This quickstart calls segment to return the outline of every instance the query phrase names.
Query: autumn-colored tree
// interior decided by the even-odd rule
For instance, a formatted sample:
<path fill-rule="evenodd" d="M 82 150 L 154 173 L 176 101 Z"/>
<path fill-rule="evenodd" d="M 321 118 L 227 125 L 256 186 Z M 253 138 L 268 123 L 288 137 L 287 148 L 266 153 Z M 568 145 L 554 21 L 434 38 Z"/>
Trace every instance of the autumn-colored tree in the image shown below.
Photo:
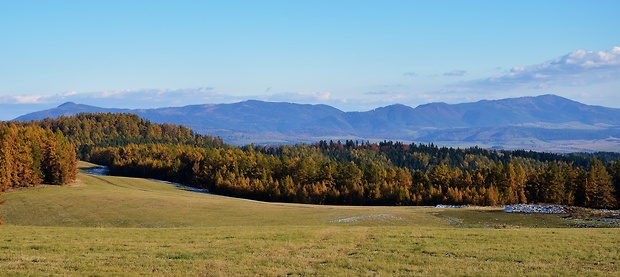
<path fill-rule="evenodd" d="M 617 206 L 617 201 L 616 199 L 611 175 L 607 171 L 602 162 L 597 159 L 594 159 L 588 171 L 584 185 L 585 199 L 585 206 L 596 208 L 613 208 Z"/>
<path fill-rule="evenodd" d="M 31 186 L 46 182 L 52 184 L 64 184 L 74 180 L 77 169 L 77 165 L 74 148 L 60 131 L 53 133 L 33 124 L 25 124 L 19 125 L 11 123 L 9 124 L 0 124 L 0 189 L 5 190 L 10 188 Z"/>

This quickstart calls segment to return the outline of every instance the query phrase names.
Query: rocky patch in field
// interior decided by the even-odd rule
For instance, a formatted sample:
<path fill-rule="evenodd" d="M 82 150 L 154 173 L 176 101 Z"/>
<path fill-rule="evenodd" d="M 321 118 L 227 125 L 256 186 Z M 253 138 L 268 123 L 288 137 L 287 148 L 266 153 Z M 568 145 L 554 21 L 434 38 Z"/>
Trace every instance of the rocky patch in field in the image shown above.
<path fill-rule="evenodd" d="M 563 214 L 568 213 L 564 206 L 558 205 L 543 205 L 521 204 L 511 205 L 505 207 L 503 211 L 510 213 L 533 213 L 554 214 Z"/>
<path fill-rule="evenodd" d="M 454 209 L 466 207 L 470 206 L 468 205 L 447 205 L 439 204 L 435 206 L 435 208 L 444 209 Z"/>
<path fill-rule="evenodd" d="M 570 207 L 570 214 L 562 218 L 571 222 L 570 226 L 580 228 L 600 228 L 611 227 L 616 228 L 620 227 L 620 210 L 597 209 L 593 209 L 580 207 Z"/>
<path fill-rule="evenodd" d="M 531 214 L 535 213 L 544 214 L 557 214 L 569 222 L 568 226 L 578 228 L 607 228 L 611 227 L 615 228 L 620 227 L 620 211 L 616 210 L 598 209 L 557 205 L 543 205 L 521 204 L 506 206 L 503 211 L 510 213 L 526 213 Z"/>

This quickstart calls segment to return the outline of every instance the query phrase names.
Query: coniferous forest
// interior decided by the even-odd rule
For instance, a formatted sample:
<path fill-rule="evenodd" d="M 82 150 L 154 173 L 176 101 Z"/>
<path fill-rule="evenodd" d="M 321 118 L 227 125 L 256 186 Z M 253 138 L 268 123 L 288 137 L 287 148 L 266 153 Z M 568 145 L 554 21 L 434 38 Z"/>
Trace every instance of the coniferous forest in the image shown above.
<path fill-rule="evenodd" d="M 77 172 L 77 162 L 74 147 L 60 131 L 53 132 L 32 124 L 26 125 L 7 124 L 0 122 L 0 185 L 2 191 L 13 188 L 37 185 L 43 183 L 61 185 L 73 181 Z"/>
<path fill-rule="evenodd" d="M 592 153 L 558 154 L 523 151 L 502 151 L 477 148 L 449 148 L 423 144 L 406 144 L 388 141 L 377 143 L 353 141 L 322 141 L 311 144 L 272 146 L 231 146 L 214 137 L 196 134 L 186 127 L 169 124 L 155 124 L 131 114 L 82 114 L 75 116 L 29 122 L 3 123 L 0 135 L 1 161 L 0 181 L 3 189 L 40 183 L 63 184 L 75 177 L 76 158 L 108 166 L 112 175 L 152 178 L 180 183 L 218 194 L 259 200 L 303 203 L 349 205 L 433 205 L 437 204 L 474 205 L 497 205 L 523 203 L 543 203 L 572 205 L 597 208 L 617 208 L 620 197 L 620 155 L 616 153 Z"/>

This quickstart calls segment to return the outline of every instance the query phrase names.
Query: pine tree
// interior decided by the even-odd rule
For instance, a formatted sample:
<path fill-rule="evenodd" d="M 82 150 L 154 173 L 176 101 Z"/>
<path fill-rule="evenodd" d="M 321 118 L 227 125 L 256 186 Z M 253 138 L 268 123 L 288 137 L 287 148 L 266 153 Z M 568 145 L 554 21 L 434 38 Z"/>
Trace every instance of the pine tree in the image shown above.
<path fill-rule="evenodd" d="M 562 204 L 565 199 L 564 195 L 565 185 L 564 179 L 562 178 L 561 173 L 558 167 L 555 163 L 552 163 L 549 169 L 545 171 L 544 176 L 544 181 L 545 185 L 544 189 L 543 197 L 542 201 L 546 203 L 557 204 Z"/>
<path fill-rule="evenodd" d="M 575 205 L 580 206 L 586 206 L 589 200 L 587 193 L 588 189 L 587 172 L 581 167 L 577 167 L 574 171 L 573 181 L 575 185 L 575 196 L 574 201 Z"/>
<path fill-rule="evenodd" d="M 11 186 L 12 180 L 12 165 L 11 150 L 10 146 L 13 140 L 10 136 L 10 130 L 8 126 L 3 126 L 0 130 L 0 191 L 5 190 Z"/>
<path fill-rule="evenodd" d="M 620 200 L 620 159 L 619 159 L 612 164 L 610 168 L 611 174 L 612 175 L 615 192 L 615 196 L 616 200 Z"/>
<path fill-rule="evenodd" d="M 518 198 L 518 202 L 516 203 L 527 203 L 528 199 L 526 198 L 525 189 L 526 184 L 527 180 L 526 172 L 520 164 L 516 164 L 514 168 L 515 175 L 516 193 Z"/>
<path fill-rule="evenodd" d="M 74 180 L 77 174 L 77 162 L 76 153 L 74 148 L 69 141 L 61 132 L 57 131 L 54 135 L 54 139 L 57 143 L 58 156 L 60 162 L 59 166 L 60 174 L 60 178 L 58 183 L 62 185 L 69 183 Z"/>
<path fill-rule="evenodd" d="M 611 208 L 616 207 L 617 203 L 615 196 L 611 175 L 607 171 L 601 161 L 594 158 L 587 174 L 585 191 L 586 197 L 586 206 L 597 208 Z"/>
<path fill-rule="evenodd" d="M 43 168 L 45 176 L 45 182 L 51 184 L 59 185 L 61 182 L 60 158 L 58 154 L 57 144 L 58 144 L 54 137 L 54 135 L 51 131 L 47 131 L 46 137 L 44 141 L 44 157 Z"/>

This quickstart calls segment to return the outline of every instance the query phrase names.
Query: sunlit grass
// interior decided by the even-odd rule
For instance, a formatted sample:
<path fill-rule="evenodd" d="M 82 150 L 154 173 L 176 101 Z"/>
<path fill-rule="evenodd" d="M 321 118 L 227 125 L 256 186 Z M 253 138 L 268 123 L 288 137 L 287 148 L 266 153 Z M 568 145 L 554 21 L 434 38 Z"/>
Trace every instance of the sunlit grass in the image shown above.
<path fill-rule="evenodd" d="M 0 230 L 1 239 L 0 265 L 6 274 L 31 274 L 136 275 L 152 274 L 161 275 L 301 275 L 305 274 L 328 275 L 503 275 L 548 275 L 553 276 L 580 275 L 603 275 L 618 272 L 619 246 L 617 238 L 620 233 L 615 229 L 507 229 L 503 230 L 485 229 L 416 228 L 406 226 L 375 227 L 355 226 L 270 226 L 175 228 L 138 228 L 32 227 L 6 226 Z"/>
<path fill-rule="evenodd" d="M 38 226 L 104 227 L 132 227 L 163 228 L 233 226 L 324 225 L 336 220 L 361 216 L 360 221 L 366 224 L 379 224 L 406 225 L 414 223 L 425 225 L 447 225 L 444 221 L 432 215 L 427 207 L 355 207 L 325 206 L 279 203 L 268 203 L 213 195 L 182 190 L 172 185 L 143 179 L 79 174 L 77 182 L 73 185 L 64 187 L 48 186 L 5 193 L 2 198 L 8 202 L 2 208 L 2 217 L 6 225 Z M 367 215 L 390 215 L 390 218 L 375 217 Z"/>
<path fill-rule="evenodd" d="M 340 207 L 258 202 L 185 191 L 170 185 L 147 180 L 79 174 L 78 181 L 71 186 L 61 187 L 48 186 L 4 193 L 3 199 L 8 201 L 1 209 L 4 225 L 0 229 L 0 275 L 81 275 L 104 276 L 116 275 L 197 276 L 264 276 L 307 275 L 333 276 L 404 275 L 498 276 L 515 275 L 558 276 L 614 275 L 620 272 L 617 264 L 620 259 L 620 229 L 572 229 L 565 220 L 555 215 L 529 215 L 503 213 L 496 208 L 438 209 L 427 207 Z"/>

